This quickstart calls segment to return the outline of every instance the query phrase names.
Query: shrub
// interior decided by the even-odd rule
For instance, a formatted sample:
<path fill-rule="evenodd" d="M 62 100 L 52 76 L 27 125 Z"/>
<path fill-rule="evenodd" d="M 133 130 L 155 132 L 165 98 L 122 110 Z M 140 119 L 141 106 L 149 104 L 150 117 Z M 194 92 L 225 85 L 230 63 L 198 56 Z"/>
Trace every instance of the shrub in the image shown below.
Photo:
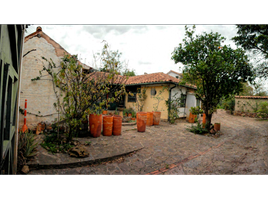
<path fill-rule="evenodd" d="M 208 131 L 205 127 L 204 129 L 202 125 L 203 124 L 197 123 L 197 125 L 193 125 L 189 128 L 185 129 L 193 133 L 198 134 L 203 134 L 208 133 Z"/>
<path fill-rule="evenodd" d="M 19 172 L 23 166 L 24 165 L 25 165 L 28 160 L 36 155 L 37 147 L 38 143 L 35 143 L 35 140 L 34 135 L 31 131 L 27 131 L 24 133 L 20 131 L 18 137 L 18 166 L 17 168 Z"/>
<path fill-rule="evenodd" d="M 268 102 L 261 102 L 259 105 L 259 109 L 257 110 L 258 116 L 266 119 L 268 118 Z"/>

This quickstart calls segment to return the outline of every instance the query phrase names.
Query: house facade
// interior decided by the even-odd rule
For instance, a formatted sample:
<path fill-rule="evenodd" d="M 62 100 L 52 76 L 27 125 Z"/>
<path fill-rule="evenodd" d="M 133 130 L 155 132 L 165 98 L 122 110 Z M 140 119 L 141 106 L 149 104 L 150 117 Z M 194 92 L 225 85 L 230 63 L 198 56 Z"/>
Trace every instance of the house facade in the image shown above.
<path fill-rule="evenodd" d="M 139 107 L 138 96 L 145 88 L 147 97 L 146 97 L 142 111 L 147 112 L 155 111 L 155 107 L 159 104 L 157 110 L 161 112 L 161 120 L 168 120 L 170 109 L 166 102 L 167 100 L 181 98 L 179 111 L 178 113 L 179 117 L 189 117 L 189 108 L 197 106 L 198 102 L 195 97 L 194 92 L 196 89 L 196 87 L 188 84 L 184 85 L 180 85 L 181 81 L 182 80 L 161 72 L 159 73 L 146 74 L 137 76 L 129 77 L 126 83 L 126 90 L 134 94 L 133 96 L 127 94 L 125 97 L 125 107 L 128 108 L 132 107 L 135 111 L 139 111 Z M 158 98 L 160 100 L 158 103 Z"/>
<path fill-rule="evenodd" d="M 39 72 L 45 67 L 49 64 L 41 58 L 44 57 L 49 60 L 52 59 L 56 66 L 60 66 L 61 59 L 66 55 L 71 55 L 66 50 L 51 38 L 43 32 L 41 27 L 37 27 L 36 32 L 33 33 L 25 37 L 24 44 L 24 49 L 23 54 L 27 54 L 23 60 L 23 67 L 21 83 L 21 88 L 20 109 L 24 110 L 24 103 L 26 98 L 28 103 L 27 108 L 27 125 L 29 129 L 36 127 L 38 123 L 42 121 L 51 123 L 53 121 L 57 118 L 57 111 L 53 105 L 56 101 L 56 97 L 54 91 L 51 77 L 47 73 L 43 73 L 43 77 L 37 81 L 31 81 L 35 78 L 40 75 Z M 23 124 L 23 116 L 24 115 L 20 114 L 20 128 Z M 93 69 L 81 63 L 85 70 Z"/>
<path fill-rule="evenodd" d="M 27 25 L 0 25 L 0 98 L 0 156 L 0 174 L 15 174 L 17 170 L 18 139 L 18 118 L 19 112 L 18 105 L 20 96 L 19 89 L 20 91 L 21 71 L 22 73 L 21 67 L 23 43 L 24 33 Z"/>

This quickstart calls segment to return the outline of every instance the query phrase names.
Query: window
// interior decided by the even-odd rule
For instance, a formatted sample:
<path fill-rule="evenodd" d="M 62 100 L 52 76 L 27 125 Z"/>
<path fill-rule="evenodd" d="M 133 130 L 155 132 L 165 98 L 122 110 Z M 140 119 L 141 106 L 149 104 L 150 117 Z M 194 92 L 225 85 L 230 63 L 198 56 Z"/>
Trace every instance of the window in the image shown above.
<path fill-rule="evenodd" d="M 176 78 L 179 78 L 179 76 L 176 76 Z"/>
<path fill-rule="evenodd" d="M 180 103 L 180 107 L 185 107 L 186 103 L 186 94 L 181 94 Z"/>
<path fill-rule="evenodd" d="M 132 93 L 133 95 L 132 97 L 129 93 L 128 96 L 128 102 L 136 102 L 136 93 Z"/>
<path fill-rule="evenodd" d="M 157 92 L 156 92 L 155 88 L 152 88 L 151 91 L 151 95 L 154 96 L 155 96 Z"/>

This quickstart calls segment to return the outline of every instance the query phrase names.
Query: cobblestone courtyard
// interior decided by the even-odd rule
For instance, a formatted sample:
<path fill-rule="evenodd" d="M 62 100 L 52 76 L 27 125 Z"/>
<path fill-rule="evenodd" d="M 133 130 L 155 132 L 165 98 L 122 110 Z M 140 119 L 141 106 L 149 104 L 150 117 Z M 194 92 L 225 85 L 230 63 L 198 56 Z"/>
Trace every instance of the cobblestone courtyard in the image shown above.
<path fill-rule="evenodd" d="M 229 115 L 223 110 L 219 110 L 214 114 L 212 122 L 220 122 L 222 135 L 217 138 L 193 134 L 185 129 L 191 125 L 183 120 L 179 120 L 177 124 L 173 125 L 163 122 L 158 126 L 146 127 L 146 133 L 140 133 L 135 130 L 135 126 L 129 126 L 123 127 L 123 131 L 121 136 L 104 137 L 96 138 L 89 138 L 93 146 L 98 146 L 99 142 L 113 142 L 116 149 L 120 149 L 120 145 L 125 143 L 134 144 L 143 147 L 143 148 L 123 157 L 118 158 L 113 161 L 102 163 L 77 167 L 70 167 L 62 169 L 41 169 L 31 170 L 29 174 L 100 174 L 104 175 L 115 174 L 131 175 L 144 174 L 164 174 L 168 175 L 187 174 L 268 174 L 268 145 L 268 121 L 263 121 L 253 118 Z M 107 151 L 103 146 L 99 151 Z"/>

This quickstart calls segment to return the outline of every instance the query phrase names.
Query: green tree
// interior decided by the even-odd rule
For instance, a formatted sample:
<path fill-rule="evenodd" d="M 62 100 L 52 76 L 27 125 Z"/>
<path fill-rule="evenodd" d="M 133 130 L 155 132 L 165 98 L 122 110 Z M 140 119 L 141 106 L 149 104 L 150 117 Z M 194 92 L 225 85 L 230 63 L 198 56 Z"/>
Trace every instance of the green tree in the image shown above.
<path fill-rule="evenodd" d="M 186 26 L 185 29 L 186 33 L 182 43 L 180 43 L 178 47 L 175 48 L 172 54 L 172 59 L 176 63 L 180 62 L 185 65 L 183 73 L 185 80 L 195 84 L 197 88 L 196 93 L 196 97 L 202 100 L 203 104 L 203 108 L 206 115 L 206 127 L 209 131 L 211 127 L 211 121 L 212 115 L 215 110 L 218 103 L 224 97 L 228 98 L 231 94 L 238 94 L 242 88 L 242 82 L 248 81 L 252 82 L 254 78 L 254 74 L 249 64 L 249 60 L 242 49 L 233 49 L 229 46 L 222 44 L 226 39 L 217 33 L 203 33 L 199 35 L 194 35 L 195 30 L 195 26 L 191 29 Z"/>
<path fill-rule="evenodd" d="M 122 74 L 122 75 L 127 76 L 136 76 L 135 71 L 136 70 L 132 70 L 126 69 Z"/>
<path fill-rule="evenodd" d="M 246 50 L 248 50 L 252 52 L 256 57 L 257 58 L 258 74 L 261 77 L 267 78 L 268 76 L 268 25 L 237 25 L 237 32 L 238 36 L 233 37 L 232 40 L 237 44 L 235 45 L 241 46 Z"/>
<path fill-rule="evenodd" d="M 104 65 L 104 69 L 110 68 L 109 72 L 93 72 L 86 75 L 82 69 L 82 65 L 78 63 L 77 56 L 65 55 L 61 62 L 60 66 L 56 66 L 52 59 L 48 60 L 43 57 L 43 59 L 47 61 L 48 65 L 47 67 L 44 66 L 42 71 L 40 71 L 40 76 L 32 80 L 40 80 L 42 76 L 46 76 L 46 72 L 51 76 L 57 100 L 54 105 L 58 111 L 62 114 L 62 118 L 67 124 L 69 128 L 68 140 L 71 140 L 74 135 L 79 131 L 82 123 L 90 113 L 101 114 L 102 108 L 109 103 L 116 101 L 118 101 L 125 92 L 125 83 L 127 78 L 118 76 L 117 68 L 115 67 L 121 64 L 109 57 L 107 57 L 108 49 L 105 43 L 100 59 Z M 106 96 L 111 93 L 115 96 L 108 99 Z M 61 90 L 56 90 L 55 88 L 59 88 Z"/>

